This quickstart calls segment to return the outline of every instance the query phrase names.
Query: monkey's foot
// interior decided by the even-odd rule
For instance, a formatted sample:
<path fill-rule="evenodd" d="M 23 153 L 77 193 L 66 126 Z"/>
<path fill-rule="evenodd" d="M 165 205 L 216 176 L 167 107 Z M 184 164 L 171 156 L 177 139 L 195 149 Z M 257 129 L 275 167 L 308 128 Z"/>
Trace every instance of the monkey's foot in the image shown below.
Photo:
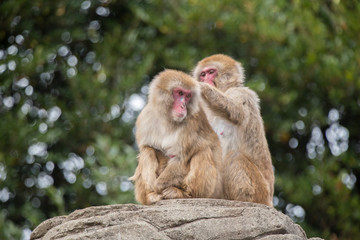
<path fill-rule="evenodd" d="M 150 192 L 152 193 L 148 193 L 146 197 L 147 199 L 148 204 L 153 204 L 163 199 L 162 195 L 158 194 L 154 192 Z"/>
<path fill-rule="evenodd" d="M 189 196 L 185 192 L 178 188 L 174 187 L 169 187 L 169 188 L 164 189 L 162 193 L 163 199 L 169 199 L 184 198 L 188 198 Z"/>

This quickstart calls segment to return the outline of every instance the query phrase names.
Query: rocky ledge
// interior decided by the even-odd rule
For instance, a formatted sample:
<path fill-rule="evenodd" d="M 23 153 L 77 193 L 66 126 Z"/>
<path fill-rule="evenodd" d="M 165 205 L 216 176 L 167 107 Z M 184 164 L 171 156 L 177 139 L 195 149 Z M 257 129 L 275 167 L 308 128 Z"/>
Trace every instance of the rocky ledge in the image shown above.
<path fill-rule="evenodd" d="M 31 239 L 103 239 L 220 239 L 249 239 L 264 240 L 307 239 L 305 232 L 287 216 L 273 208 L 258 204 L 224 200 L 210 199 L 175 199 L 161 201 L 155 205 L 147 206 L 132 204 L 123 204 L 91 207 L 75 211 L 67 216 L 54 217 L 43 222 L 32 232 Z M 314 240 L 319 238 L 311 238 Z"/>

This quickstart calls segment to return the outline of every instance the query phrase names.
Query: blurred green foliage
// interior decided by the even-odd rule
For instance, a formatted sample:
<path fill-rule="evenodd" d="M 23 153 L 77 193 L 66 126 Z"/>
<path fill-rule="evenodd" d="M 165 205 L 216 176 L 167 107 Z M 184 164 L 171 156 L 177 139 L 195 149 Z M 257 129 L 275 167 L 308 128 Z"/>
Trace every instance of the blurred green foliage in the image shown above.
<path fill-rule="evenodd" d="M 281 211 L 287 214 L 304 228 L 309 236 L 318 236 L 328 239 L 360 239 L 360 123 L 360 25 L 358 21 L 360 14 L 360 3 L 354 0 L 300 1 L 224 0 L 220 1 L 190 0 L 165 1 L 159 0 L 136 1 L 124 0 L 47 1 L 2 0 L 0 7 L 0 239 L 27 239 L 31 231 L 42 221 L 53 216 L 67 214 L 75 209 L 96 205 L 134 202 L 131 182 L 126 178 L 134 172 L 137 151 L 133 134 L 134 122 L 146 99 L 147 85 L 154 75 L 165 68 L 174 68 L 190 72 L 198 60 L 215 53 L 227 54 L 241 61 L 247 70 L 247 85 L 259 94 L 267 136 L 272 154 L 276 177 L 274 204 Z"/>

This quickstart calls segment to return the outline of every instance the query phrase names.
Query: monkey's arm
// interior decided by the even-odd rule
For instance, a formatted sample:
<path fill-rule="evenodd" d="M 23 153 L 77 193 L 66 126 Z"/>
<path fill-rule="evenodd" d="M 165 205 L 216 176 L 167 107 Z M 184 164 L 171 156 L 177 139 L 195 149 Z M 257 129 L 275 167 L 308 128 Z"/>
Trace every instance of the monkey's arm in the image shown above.
<path fill-rule="evenodd" d="M 245 116 L 245 111 L 244 106 L 246 103 L 246 101 L 241 101 L 240 96 L 236 99 L 230 98 L 211 85 L 204 83 L 200 83 L 202 95 L 210 108 L 218 115 L 225 118 L 229 120 L 235 124 L 240 124 L 244 120 Z"/>
<path fill-rule="evenodd" d="M 135 172 L 134 176 L 131 177 L 130 180 L 135 181 L 135 197 L 137 201 L 143 204 L 152 204 L 162 199 L 161 196 L 154 191 L 154 185 L 156 178 L 156 172 L 159 166 L 158 159 L 157 161 L 155 149 L 148 147 L 143 147 L 140 149 L 140 153 L 138 157 L 138 165 Z"/>

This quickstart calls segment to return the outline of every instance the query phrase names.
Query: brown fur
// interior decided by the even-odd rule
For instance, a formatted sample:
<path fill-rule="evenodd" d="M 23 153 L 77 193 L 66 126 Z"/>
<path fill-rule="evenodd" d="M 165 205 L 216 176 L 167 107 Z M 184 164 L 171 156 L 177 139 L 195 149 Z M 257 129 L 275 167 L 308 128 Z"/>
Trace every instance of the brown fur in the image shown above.
<path fill-rule="evenodd" d="M 200 91 L 198 83 L 185 73 L 173 70 L 165 70 L 154 78 L 150 86 L 149 101 L 140 114 L 136 122 L 136 139 L 140 149 L 140 153 L 138 157 L 138 166 L 131 180 L 135 180 L 135 197 L 138 202 L 144 204 L 151 204 L 163 199 L 192 197 L 201 198 L 219 198 L 223 197 L 220 170 L 221 158 L 222 154 L 219 140 L 216 134 L 212 129 L 200 104 Z M 179 122 L 172 120 L 171 113 L 173 101 L 172 90 L 176 87 L 192 90 L 192 97 L 187 106 L 187 116 L 183 121 Z"/>
<path fill-rule="evenodd" d="M 209 67 L 213 67 L 217 69 L 217 75 L 214 82 L 215 87 L 205 83 L 200 83 L 202 95 L 208 107 L 206 114 L 213 128 L 218 134 L 221 142 L 223 154 L 223 169 L 222 173 L 224 193 L 226 199 L 254 202 L 260 203 L 272 206 L 272 200 L 274 192 L 274 175 L 272 165 L 271 157 L 266 138 L 262 118 L 260 112 L 259 99 L 256 93 L 248 88 L 243 86 L 244 78 L 244 71 L 240 63 L 225 55 L 219 54 L 205 58 L 199 62 L 193 72 L 193 76 L 198 80 L 202 69 Z"/>

